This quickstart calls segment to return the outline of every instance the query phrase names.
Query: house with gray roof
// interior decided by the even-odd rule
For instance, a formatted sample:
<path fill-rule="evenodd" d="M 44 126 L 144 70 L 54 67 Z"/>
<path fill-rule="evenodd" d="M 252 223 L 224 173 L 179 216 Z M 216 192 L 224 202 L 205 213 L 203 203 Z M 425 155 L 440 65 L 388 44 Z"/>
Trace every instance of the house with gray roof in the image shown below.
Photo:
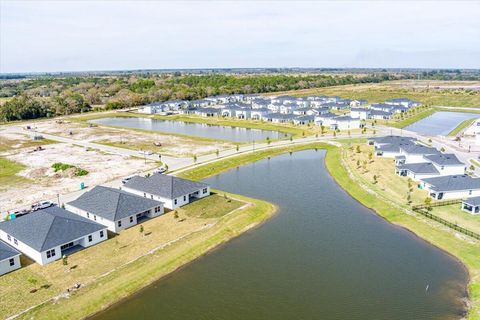
<path fill-rule="evenodd" d="M 66 209 L 80 216 L 106 226 L 111 231 L 117 233 L 122 230 L 133 226 L 139 223 L 145 219 L 157 217 L 164 213 L 163 203 L 157 200 L 140 196 L 117 189 L 101 186 L 97 186 L 85 193 L 75 200 L 65 204 Z"/>
<path fill-rule="evenodd" d="M 345 130 L 356 129 L 361 128 L 361 124 L 360 119 L 356 119 L 349 116 L 337 116 L 331 120 L 330 127 L 335 130 Z"/>
<path fill-rule="evenodd" d="M 480 178 L 474 178 L 468 175 L 465 174 L 461 175 L 457 175 L 443 176 L 424 179 L 421 180 L 420 188 L 426 189 L 429 193 L 430 197 L 437 200 L 448 199 L 460 199 L 480 196 Z"/>
<path fill-rule="evenodd" d="M 386 111 L 372 109 L 369 115 L 369 119 L 380 120 L 387 120 L 392 118 L 393 114 L 392 110 Z"/>
<path fill-rule="evenodd" d="M 390 99 L 385 101 L 386 105 L 387 104 L 402 106 L 408 109 L 409 108 L 415 107 L 420 105 L 420 103 L 416 102 L 406 98 L 396 98 L 394 99 Z"/>
<path fill-rule="evenodd" d="M 298 116 L 293 119 L 293 123 L 296 125 L 306 125 L 314 122 L 315 117 L 311 115 L 304 115 L 302 116 Z"/>
<path fill-rule="evenodd" d="M 251 110 L 250 115 L 253 120 L 260 120 L 264 119 L 266 115 L 270 113 L 270 110 L 267 108 L 256 108 Z"/>
<path fill-rule="evenodd" d="M 351 108 L 350 113 L 350 117 L 359 119 L 364 120 L 368 119 L 372 110 L 367 108 Z"/>
<path fill-rule="evenodd" d="M 424 159 L 429 162 L 438 170 L 440 175 L 461 175 L 465 173 L 466 169 L 466 165 L 457 158 L 455 154 L 443 154 L 439 153 L 439 154 L 424 155 Z"/>
<path fill-rule="evenodd" d="M 400 176 L 408 177 L 416 181 L 427 178 L 436 177 L 440 175 L 440 172 L 430 163 L 427 162 L 423 163 L 403 163 L 396 166 L 396 174 Z"/>
<path fill-rule="evenodd" d="M 402 156 L 400 147 L 413 144 L 413 142 L 408 140 L 406 141 L 397 142 L 386 144 L 381 144 L 377 146 L 375 146 L 375 155 L 381 157 L 391 158 L 395 158 L 398 156 Z M 397 163 L 401 162 L 405 163 L 405 157 L 403 154 L 403 161 L 398 161 Z"/>
<path fill-rule="evenodd" d="M 473 215 L 479 215 L 480 213 L 480 196 L 478 197 L 476 197 L 468 198 L 462 201 L 461 208 L 462 210 L 467 212 Z"/>
<path fill-rule="evenodd" d="M 165 207 L 169 209 L 174 209 L 187 204 L 193 201 L 210 195 L 210 187 L 208 184 L 158 173 L 148 177 L 136 176 L 132 178 L 121 187 L 121 189 L 127 192 L 158 201 L 163 202 Z"/>
<path fill-rule="evenodd" d="M 0 276 L 20 268 L 21 267 L 20 256 L 21 253 L 6 243 L 0 240 Z"/>
<path fill-rule="evenodd" d="M 271 114 L 267 114 L 264 118 L 268 121 L 275 123 L 287 123 L 293 121 L 293 120 L 295 117 L 296 116 L 292 114 L 276 113 L 269 113 Z"/>
<path fill-rule="evenodd" d="M 405 156 L 405 163 L 412 163 L 431 162 L 423 156 L 436 155 L 440 155 L 441 152 L 434 148 L 418 144 L 404 144 L 400 146 L 400 154 Z"/>
<path fill-rule="evenodd" d="M 370 145 L 374 145 L 375 147 L 379 147 L 383 145 L 398 143 L 406 143 L 408 142 L 413 144 L 413 143 L 417 141 L 415 138 L 400 136 L 396 136 L 391 135 L 387 136 L 377 137 L 368 138 L 367 140 Z"/>
<path fill-rule="evenodd" d="M 63 256 L 99 243 L 107 239 L 107 228 L 100 224 L 55 206 L 43 209 L 18 218 L 0 223 L 0 239 L 13 247 L 39 264 L 44 265 L 59 259 Z"/>
<path fill-rule="evenodd" d="M 221 114 L 221 110 L 217 108 L 207 107 L 203 107 L 205 108 L 199 108 L 195 111 L 195 115 L 196 114 L 203 117 L 209 117 L 218 116 Z"/>

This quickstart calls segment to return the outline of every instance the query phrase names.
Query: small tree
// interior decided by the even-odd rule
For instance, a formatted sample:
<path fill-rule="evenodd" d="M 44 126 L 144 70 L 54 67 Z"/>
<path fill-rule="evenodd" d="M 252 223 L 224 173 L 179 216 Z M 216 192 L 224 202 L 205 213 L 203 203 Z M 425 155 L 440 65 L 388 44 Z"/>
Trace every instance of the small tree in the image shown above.
<path fill-rule="evenodd" d="M 333 137 L 335 138 L 337 134 L 335 130 L 333 133 Z"/>
<path fill-rule="evenodd" d="M 303 131 L 302 134 L 303 137 L 305 137 L 305 131 Z"/>
<path fill-rule="evenodd" d="M 38 284 L 38 280 L 37 279 L 32 277 L 33 278 L 29 278 L 28 281 L 34 288 L 35 291 L 36 289 L 36 285 Z"/>
<path fill-rule="evenodd" d="M 411 196 L 410 191 L 407 195 L 407 202 L 409 205 L 412 201 L 411 200 Z"/>
<path fill-rule="evenodd" d="M 197 156 L 198 155 L 193 155 L 193 159 L 194 163 L 196 163 L 198 159 Z"/>
<path fill-rule="evenodd" d="M 63 266 L 66 266 L 64 267 L 68 266 L 68 259 L 67 255 L 63 255 L 62 258 L 62 262 Z"/>
<path fill-rule="evenodd" d="M 443 153 L 445 152 L 445 148 L 443 146 L 441 149 L 442 154 Z"/>
<path fill-rule="evenodd" d="M 219 156 L 219 151 L 217 148 L 215 152 L 218 159 Z"/>
<path fill-rule="evenodd" d="M 373 130 L 373 135 L 377 134 L 376 133 L 376 130 Z"/>
<path fill-rule="evenodd" d="M 431 206 L 432 199 L 430 197 L 426 197 L 424 201 L 424 202 L 428 209 L 429 210 L 431 209 L 430 204 Z"/>
<path fill-rule="evenodd" d="M 356 163 L 358 169 L 360 166 L 360 160 L 357 160 Z"/>
<path fill-rule="evenodd" d="M 293 136 L 290 136 L 290 141 L 293 142 Z"/>
<path fill-rule="evenodd" d="M 144 229 L 143 225 L 140 225 L 139 231 L 142 235 L 144 231 Z"/>
<path fill-rule="evenodd" d="M 323 135 L 325 131 L 325 126 L 323 125 L 320 126 L 321 130 L 321 134 Z"/>
<path fill-rule="evenodd" d="M 317 140 L 319 136 L 317 132 L 315 135 L 315 136 Z"/>
<path fill-rule="evenodd" d="M 367 162 L 365 159 L 362 164 L 362 166 L 365 172 L 366 170 L 367 172 Z"/>
<path fill-rule="evenodd" d="M 476 170 L 475 169 L 474 165 L 470 165 L 469 169 L 472 171 Z"/>
<path fill-rule="evenodd" d="M 266 139 L 268 146 L 270 146 L 271 142 L 270 138 L 268 136 Z"/>
<path fill-rule="evenodd" d="M 375 185 L 378 181 L 378 179 L 377 175 L 374 175 L 373 178 L 373 182 Z"/>
<path fill-rule="evenodd" d="M 351 131 L 349 129 L 347 132 L 349 137 L 351 137 Z"/>
<path fill-rule="evenodd" d="M 373 153 L 371 152 L 369 152 L 368 157 L 370 162 L 373 162 Z"/>
<path fill-rule="evenodd" d="M 357 145 L 356 148 L 356 153 L 361 153 L 361 150 L 360 145 Z"/>
<path fill-rule="evenodd" d="M 236 151 L 239 152 L 239 148 L 240 148 L 238 144 L 236 146 Z"/>
<path fill-rule="evenodd" d="M 177 210 L 175 210 L 174 213 L 174 218 L 177 219 L 178 219 L 179 215 Z"/>

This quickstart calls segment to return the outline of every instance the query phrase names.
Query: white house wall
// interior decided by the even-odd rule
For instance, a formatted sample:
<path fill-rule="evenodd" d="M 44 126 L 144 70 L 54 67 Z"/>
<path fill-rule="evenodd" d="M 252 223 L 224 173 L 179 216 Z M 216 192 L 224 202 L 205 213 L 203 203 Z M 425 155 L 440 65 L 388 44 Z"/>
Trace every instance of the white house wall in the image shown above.
<path fill-rule="evenodd" d="M 20 255 L 16 255 L 16 256 L 0 261 L 0 276 L 20 268 L 21 267 L 20 260 Z M 10 264 L 10 259 L 13 259 L 14 263 L 14 264 L 12 267 Z"/>

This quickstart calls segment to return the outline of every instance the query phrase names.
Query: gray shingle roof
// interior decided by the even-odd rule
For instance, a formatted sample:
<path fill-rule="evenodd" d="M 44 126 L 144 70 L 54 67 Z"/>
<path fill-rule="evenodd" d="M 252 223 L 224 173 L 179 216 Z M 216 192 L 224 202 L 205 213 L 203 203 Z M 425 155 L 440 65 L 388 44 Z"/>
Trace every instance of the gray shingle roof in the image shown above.
<path fill-rule="evenodd" d="M 302 115 L 304 116 L 299 116 L 294 119 L 294 120 L 303 121 L 314 121 L 315 117 L 311 115 Z"/>
<path fill-rule="evenodd" d="M 139 176 L 136 176 L 131 179 L 124 185 L 125 187 L 160 196 L 161 197 L 171 199 L 186 195 L 207 187 L 207 184 L 190 180 L 162 174 L 155 174 L 147 178 Z"/>
<path fill-rule="evenodd" d="M 428 155 L 424 156 L 424 158 L 436 164 L 441 165 L 465 165 L 453 154 L 437 154 L 433 155 Z"/>
<path fill-rule="evenodd" d="M 425 155 L 433 155 L 440 154 L 440 153 L 437 149 L 416 144 L 409 144 L 401 146 L 402 150 L 403 151 L 408 154 Z"/>
<path fill-rule="evenodd" d="M 437 191 L 454 191 L 469 190 L 480 189 L 480 178 L 473 178 L 468 175 L 453 175 L 451 176 L 445 176 L 423 179 L 424 182 L 430 185 L 432 190 Z"/>
<path fill-rule="evenodd" d="M 398 169 L 402 169 L 411 171 L 415 174 L 439 174 L 438 170 L 430 163 L 411 163 L 407 164 L 403 164 L 398 166 Z"/>
<path fill-rule="evenodd" d="M 0 241 L 0 261 L 1 261 L 12 258 L 21 254 L 17 250 L 2 241 Z"/>
<path fill-rule="evenodd" d="M 412 142 L 417 140 L 415 138 L 398 136 L 385 136 L 383 137 L 378 137 L 370 138 L 367 140 L 374 141 L 380 144 L 399 143 Z"/>
<path fill-rule="evenodd" d="M 266 118 L 271 119 L 283 119 L 290 120 L 294 118 L 296 116 L 291 114 L 275 113 L 271 113 L 266 116 Z"/>
<path fill-rule="evenodd" d="M 480 197 L 474 197 L 470 198 L 463 200 L 463 202 L 469 205 L 474 206 L 480 206 Z"/>
<path fill-rule="evenodd" d="M 58 207 L 54 206 L 34 212 L 29 214 L 0 224 L 0 229 L 8 234 L 38 251 L 41 252 L 77 239 L 106 228 L 106 227 Z"/>
<path fill-rule="evenodd" d="M 67 204 L 111 221 L 115 221 L 129 216 L 149 210 L 162 204 L 161 202 L 139 196 L 117 189 L 100 186 L 96 186 L 91 190 L 85 193 L 75 200 Z"/>

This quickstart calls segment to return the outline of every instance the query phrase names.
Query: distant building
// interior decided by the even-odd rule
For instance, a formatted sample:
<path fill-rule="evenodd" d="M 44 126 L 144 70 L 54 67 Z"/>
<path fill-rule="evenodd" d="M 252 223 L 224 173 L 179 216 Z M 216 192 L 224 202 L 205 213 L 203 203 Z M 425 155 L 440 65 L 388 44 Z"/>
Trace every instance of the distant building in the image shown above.
<path fill-rule="evenodd" d="M 20 268 L 21 267 L 20 256 L 20 252 L 15 249 L 11 246 L 4 242 L 0 240 L 0 276 Z"/>

